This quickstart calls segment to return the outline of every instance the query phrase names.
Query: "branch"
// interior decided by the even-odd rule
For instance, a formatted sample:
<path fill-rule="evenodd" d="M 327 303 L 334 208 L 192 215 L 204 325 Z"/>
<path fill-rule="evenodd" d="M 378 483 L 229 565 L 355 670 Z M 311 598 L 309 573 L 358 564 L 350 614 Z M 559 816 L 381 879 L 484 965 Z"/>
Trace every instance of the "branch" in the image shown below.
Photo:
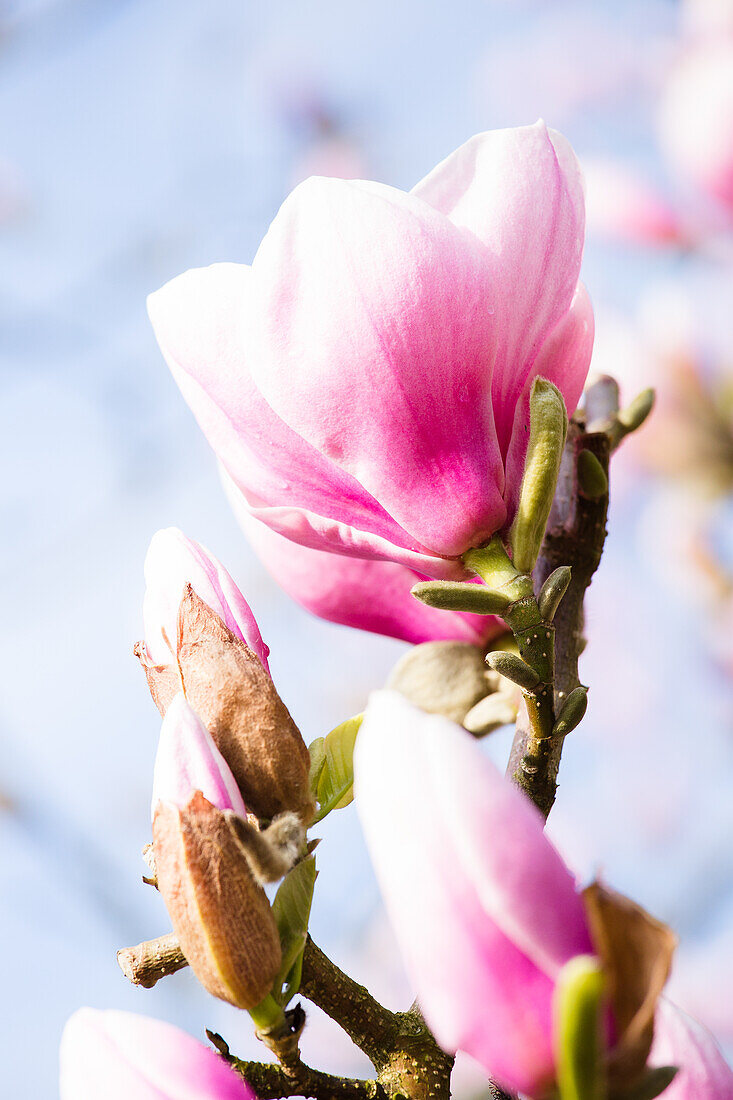
<path fill-rule="evenodd" d="M 237 1073 L 249 1084 L 259 1100 L 276 1100 L 288 1097 L 306 1097 L 315 1100 L 386 1100 L 386 1093 L 377 1081 L 338 1077 L 309 1067 L 301 1062 L 291 1068 L 287 1068 L 271 1064 L 243 1061 L 231 1055 L 227 1044 L 218 1034 L 207 1032 L 209 1038 L 220 1053 Z"/>
<path fill-rule="evenodd" d="M 608 491 L 592 498 L 584 494 L 578 484 L 577 465 L 580 452 L 587 449 L 596 457 L 607 475 L 610 449 L 609 435 L 604 432 L 586 432 L 583 423 L 575 419 L 570 424 L 558 482 L 557 491 L 536 571 L 536 583 L 541 586 L 554 569 L 567 564 L 573 569 L 570 584 L 560 604 L 554 621 L 556 634 L 555 655 L 555 702 L 556 708 L 579 683 L 578 660 L 583 648 L 583 606 L 585 594 L 601 558 L 606 535 Z M 519 721 L 506 771 L 547 818 L 554 803 L 557 787 L 557 779 L 564 737 L 552 736 L 534 742 L 526 721 Z M 530 759 L 527 754 L 531 744 L 533 750 Z"/>
<path fill-rule="evenodd" d="M 342 1027 L 353 1043 L 363 1051 L 378 1068 L 384 1057 L 384 1053 L 393 1043 L 401 1029 L 403 1014 L 394 1013 L 382 1006 L 367 990 L 339 969 L 315 944 L 309 935 L 304 952 L 300 993 L 317 1006 Z"/>
<path fill-rule="evenodd" d="M 187 961 L 181 950 L 178 939 L 173 932 L 153 940 L 146 941 L 135 946 L 121 949 L 117 953 L 117 961 L 123 973 L 133 984 L 151 989 L 161 978 L 174 973 L 188 965 Z"/>

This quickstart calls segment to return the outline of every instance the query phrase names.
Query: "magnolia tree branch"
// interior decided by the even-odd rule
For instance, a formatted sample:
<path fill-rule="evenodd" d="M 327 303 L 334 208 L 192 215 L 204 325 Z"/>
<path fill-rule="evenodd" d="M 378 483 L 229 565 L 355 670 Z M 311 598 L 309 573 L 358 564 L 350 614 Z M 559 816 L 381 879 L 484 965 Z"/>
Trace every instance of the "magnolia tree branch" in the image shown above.
<path fill-rule="evenodd" d="M 590 451 L 607 476 L 611 440 L 606 432 L 587 432 L 582 422 L 574 419 L 570 424 L 554 501 L 535 575 L 539 587 L 558 566 L 570 566 L 572 571 L 570 583 L 555 615 L 555 707 L 556 711 L 570 692 L 579 685 L 578 660 L 584 646 L 583 625 L 583 607 L 585 594 L 601 558 L 606 535 L 606 522 L 609 498 L 607 484 L 605 491 L 591 496 L 583 491 L 578 479 L 578 461 L 582 451 Z M 555 800 L 558 770 L 564 741 L 564 736 L 550 736 L 534 742 L 527 721 L 519 720 L 508 764 L 507 772 L 547 818 Z M 530 769 L 525 763 L 530 743 L 533 749 Z"/>
<path fill-rule="evenodd" d="M 150 989 L 162 978 L 189 965 L 181 949 L 177 936 L 172 932 L 153 940 L 145 941 L 133 947 L 123 948 L 117 952 L 118 963 L 125 976 L 134 984 Z"/>

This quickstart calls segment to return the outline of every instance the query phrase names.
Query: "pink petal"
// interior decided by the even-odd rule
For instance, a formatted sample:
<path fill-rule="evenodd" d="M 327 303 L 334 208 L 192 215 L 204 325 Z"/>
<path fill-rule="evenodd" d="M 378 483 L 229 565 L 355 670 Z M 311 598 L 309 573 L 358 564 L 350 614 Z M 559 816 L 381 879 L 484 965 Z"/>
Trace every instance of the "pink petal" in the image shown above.
<path fill-rule="evenodd" d="M 281 420 L 261 396 L 250 374 L 251 349 L 251 269 L 245 265 L 224 263 L 185 272 L 148 297 L 148 310 L 159 345 L 175 379 L 213 449 L 252 506 L 266 506 L 286 510 L 294 527 L 300 514 L 311 513 L 326 520 L 331 519 L 411 550 L 422 550 L 354 479 L 317 451 Z"/>
<path fill-rule="evenodd" d="M 254 1093 L 220 1056 L 178 1028 L 156 1019 L 119 1011 L 100 1011 L 85 1007 L 77 1011 L 66 1024 L 60 1046 L 60 1100 L 141 1100 L 256 1100 Z"/>
<path fill-rule="evenodd" d="M 145 561 L 146 590 L 143 609 L 146 646 L 151 660 L 157 664 L 169 664 L 176 644 L 179 605 L 186 585 L 190 583 L 199 597 L 220 616 L 228 628 L 254 651 L 268 672 L 268 648 L 263 641 L 252 611 L 228 572 L 215 556 L 200 544 L 188 538 L 177 528 L 167 528 L 156 533 L 151 541 Z"/>
<path fill-rule="evenodd" d="M 163 720 L 154 771 L 151 813 L 153 817 L 159 801 L 170 801 L 182 808 L 186 806 L 195 791 L 200 791 L 211 804 L 222 810 L 232 810 L 241 817 L 246 817 L 246 808 L 234 777 L 203 723 L 180 692 L 171 702 Z"/>
<path fill-rule="evenodd" d="M 356 746 L 356 803 L 377 876 L 410 975 L 430 1025 L 446 1048 L 465 1050 L 508 1086 L 530 1092 L 552 1076 L 551 996 L 555 976 L 569 958 L 591 950 L 582 904 L 571 875 L 544 834 L 541 816 L 512 785 L 505 781 L 469 735 L 446 719 L 422 713 L 394 692 L 372 694 Z"/>
<path fill-rule="evenodd" d="M 655 1036 L 650 1058 L 650 1065 L 675 1065 L 681 1068 L 673 1082 L 663 1094 L 664 1100 L 733 1100 L 733 1072 L 726 1062 L 714 1038 L 700 1023 L 688 1016 L 666 999 L 660 999 L 655 1017 Z"/>
<path fill-rule="evenodd" d="M 248 323 L 252 334 L 251 374 L 265 399 L 290 427 L 364 486 L 418 545 L 442 556 L 455 556 L 487 539 L 504 521 L 503 474 L 488 397 L 495 344 L 492 315 L 494 296 L 484 247 L 417 198 L 379 184 L 318 178 L 303 182 L 285 202 L 262 243 L 253 264 L 252 308 Z"/>
<path fill-rule="evenodd" d="M 412 597 L 409 590 L 425 575 L 393 562 L 361 559 L 310 549 L 282 537 L 250 514 L 236 487 L 230 487 L 228 494 L 241 527 L 268 571 L 284 590 L 302 606 L 322 619 L 397 638 L 416 644 L 434 640 L 456 640 L 480 644 L 506 629 L 497 618 L 434 610 Z"/>
<path fill-rule="evenodd" d="M 568 311 L 578 283 L 584 236 L 584 202 L 580 168 L 567 140 L 538 121 L 534 126 L 492 131 L 476 135 L 448 157 L 412 190 L 417 195 L 486 244 L 491 260 L 493 293 L 491 304 L 495 313 L 498 345 L 492 385 L 497 434 L 503 455 L 507 452 L 514 419 L 514 409 L 544 343 Z M 588 361 L 577 363 L 572 389 L 580 393 L 588 366 Z M 571 414 L 575 407 L 571 393 L 562 391 Z"/>

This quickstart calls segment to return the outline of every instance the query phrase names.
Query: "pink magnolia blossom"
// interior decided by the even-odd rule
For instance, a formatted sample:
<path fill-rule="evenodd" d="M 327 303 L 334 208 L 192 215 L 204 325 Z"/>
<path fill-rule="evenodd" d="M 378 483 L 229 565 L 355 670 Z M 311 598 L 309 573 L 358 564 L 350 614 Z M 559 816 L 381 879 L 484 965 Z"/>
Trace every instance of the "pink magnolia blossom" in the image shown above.
<path fill-rule="evenodd" d="M 246 817 L 246 808 L 233 774 L 205 726 L 180 691 L 171 702 L 163 720 L 154 770 L 152 804 L 151 809 L 153 818 L 159 801 L 171 801 L 183 809 L 195 791 L 200 791 L 209 802 L 220 810 L 232 810 L 241 817 Z"/>
<path fill-rule="evenodd" d="M 426 1019 L 445 1049 L 466 1051 L 507 1088 L 534 1095 L 554 1080 L 552 1005 L 554 986 L 562 966 L 576 955 L 593 953 L 584 907 L 572 875 L 544 834 L 542 818 L 528 800 L 503 778 L 470 735 L 443 717 L 424 714 L 394 692 L 372 694 L 357 742 L 355 757 L 355 798 L 366 839 L 391 922 Z"/>
<path fill-rule="evenodd" d="M 679 1067 L 679 1071 L 673 1082 L 663 1094 L 664 1100 L 733 1100 L 733 1072 L 726 1062 L 713 1036 L 701 1025 L 668 1001 L 661 999 L 658 1004 L 655 1020 L 655 1038 L 650 1057 L 651 1065 L 674 1065 Z"/>
<path fill-rule="evenodd" d="M 176 528 L 159 530 L 152 538 L 145 562 L 146 589 L 143 610 L 147 659 L 157 665 L 169 664 L 176 645 L 179 606 L 186 585 L 191 584 L 197 595 L 220 616 L 227 627 L 253 650 L 268 671 L 268 648 L 263 641 L 252 611 L 228 572 L 213 554 Z"/>
<path fill-rule="evenodd" d="M 176 1027 L 156 1019 L 120 1011 L 103 1011 L 83 1007 L 69 1019 L 63 1033 L 60 1050 L 60 1100 L 142 1100 L 256 1100 L 254 1093 L 219 1055 Z"/>
<path fill-rule="evenodd" d="M 406 566 L 393 562 L 339 555 L 302 546 L 278 534 L 250 513 L 242 494 L 225 475 L 225 489 L 240 524 L 250 543 L 270 573 L 291 597 L 310 612 L 325 620 L 401 639 L 414 644 L 438 640 L 452 640 L 481 645 L 505 630 L 505 625 L 495 617 L 432 609 L 411 596 L 411 588 L 426 576 Z"/>
<path fill-rule="evenodd" d="M 661 139 L 671 159 L 692 182 L 729 209 L 733 209 L 733 37 L 709 39 L 685 54 L 670 75 L 662 100 L 660 116 Z"/>
<path fill-rule="evenodd" d="M 162 353 L 214 449 L 255 515 L 276 531 L 304 545 L 358 557 L 394 560 L 429 576 L 464 576 L 460 555 L 487 540 L 510 519 L 524 466 L 530 382 L 539 374 L 557 384 L 572 412 L 582 389 L 592 348 L 593 315 L 585 289 L 578 282 L 584 235 L 584 202 L 579 167 L 566 139 L 541 124 L 477 135 L 446 159 L 409 193 L 378 183 L 311 178 L 297 187 L 279 210 L 250 267 L 231 263 L 185 272 L 149 298 L 149 312 Z"/>
<path fill-rule="evenodd" d="M 595 232 L 611 240 L 655 246 L 684 243 L 686 236 L 678 215 L 673 206 L 649 183 L 630 167 L 617 162 L 600 160 L 584 160 L 583 167 L 586 184 L 587 225 L 589 233 Z"/>

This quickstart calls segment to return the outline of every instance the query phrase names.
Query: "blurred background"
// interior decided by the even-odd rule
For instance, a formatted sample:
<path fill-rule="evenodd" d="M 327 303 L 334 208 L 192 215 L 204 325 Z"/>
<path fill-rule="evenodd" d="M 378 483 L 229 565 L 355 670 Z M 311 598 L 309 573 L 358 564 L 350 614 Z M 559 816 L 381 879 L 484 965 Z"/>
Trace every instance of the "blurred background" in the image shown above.
<path fill-rule="evenodd" d="M 159 720 L 131 648 L 142 632 L 143 559 L 153 531 L 173 523 L 214 551 L 234 574 L 259 620 L 276 682 L 308 741 L 358 710 L 404 650 L 403 644 L 314 620 L 288 600 L 270 580 L 240 535 L 220 489 L 213 457 L 162 362 L 145 315 L 145 294 L 188 267 L 224 260 L 248 262 L 287 192 L 309 173 L 374 178 L 407 189 L 474 131 L 544 120 L 569 136 L 587 171 L 589 224 L 584 275 L 598 314 L 594 368 L 619 375 L 626 400 L 651 383 L 661 394 L 653 425 L 625 444 L 615 463 L 608 548 L 590 595 L 583 679 L 591 687 L 588 717 L 567 745 L 550 833 L 581 876 L 598 872 L 676 928 L 682 940 L 670 992 L 733 1052 L 733 741 L 730 683 L 733 660 L 733 375 L 733 3 L 723 0 L 527 0 L 371 0 L 367 5 L 314 0 L 0 0 L 0 600 L 3 610 L 0 710 L 0 932 L 4 1010 L 0 1049 L 4 1095 L 56 1096 L 57 1044 L 66 1017 L 80 1005 L 126 1008 L 171 1020 L 202 1038 L 205 1026 L 221 1031 L 239 1055 L 259 1055 L 247 1018 L 207 997 L 186 970 L 146 992 L 128 986 L 116 966 L 115 950 L 169 929 L 161 900 L 140 882 Z M 411 998 L 389 935 L 352 807 L 323 823 L 312 931 L 318 942 L 395 1008 Z M 304 1056 L 335 1072 L 367 1069 L 346 1040 L 314 1010 Z M 500 730 L 487 750 L 503 762 L 511 736 Z M 478 1085 L 469 1065 L 460 1067 L 460 1087 L 467 1095 Z"/>

